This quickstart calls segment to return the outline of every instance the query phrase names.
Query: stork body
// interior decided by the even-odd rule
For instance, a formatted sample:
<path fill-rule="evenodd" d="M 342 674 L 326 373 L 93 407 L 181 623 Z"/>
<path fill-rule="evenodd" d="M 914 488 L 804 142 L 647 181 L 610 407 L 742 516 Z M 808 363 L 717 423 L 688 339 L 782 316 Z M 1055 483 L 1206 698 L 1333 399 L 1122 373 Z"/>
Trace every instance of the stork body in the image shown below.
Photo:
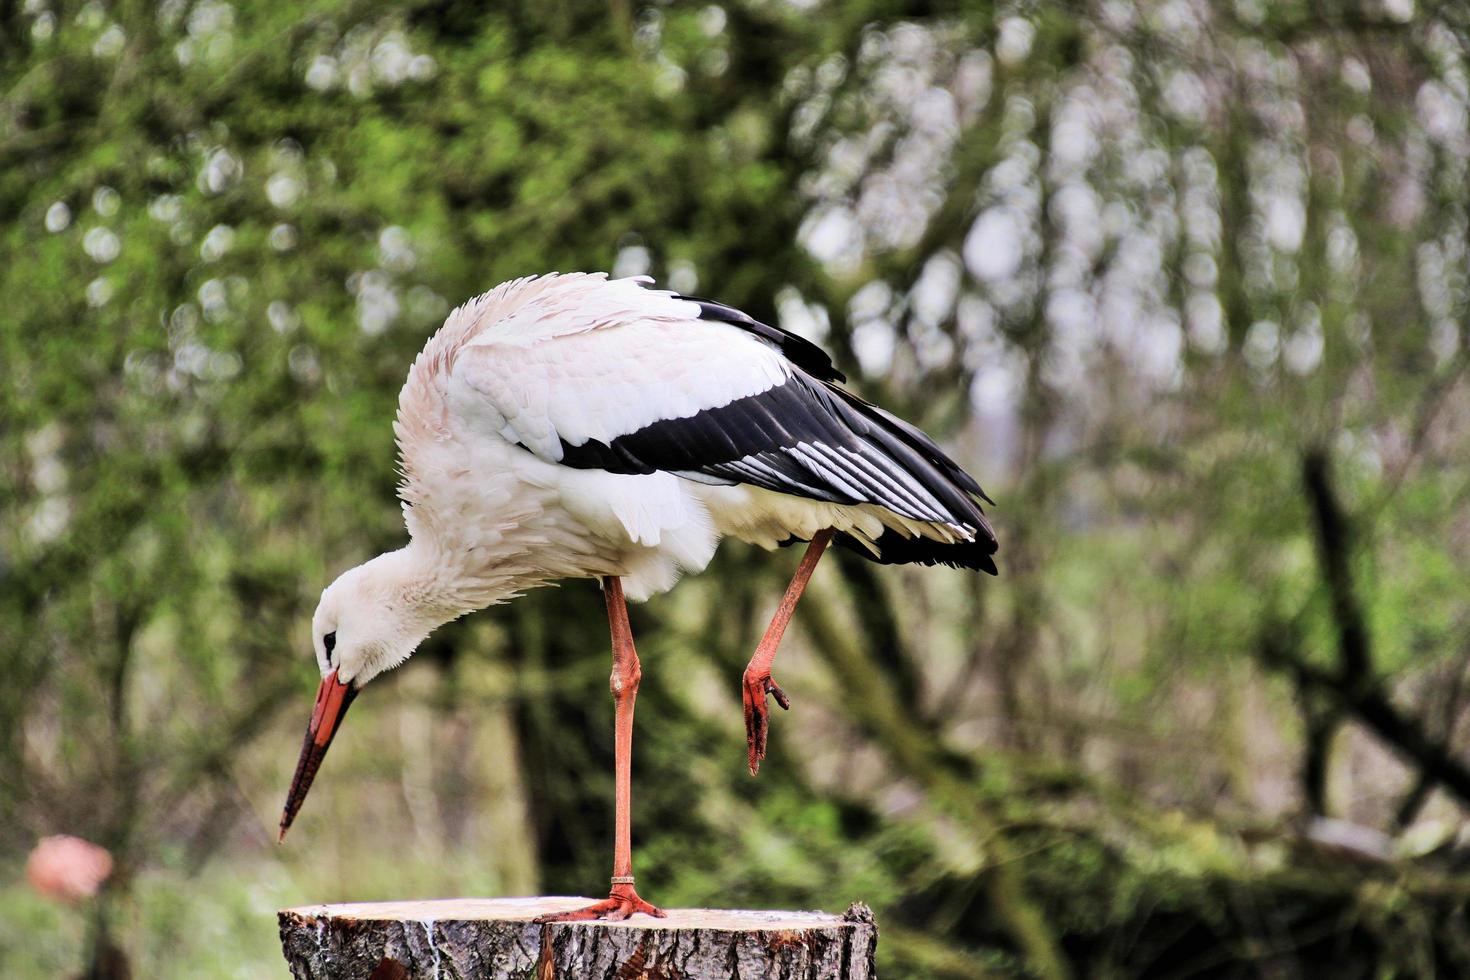
<path fill-rule="evenodd" d="M 507 282 L 454 311 L 416 359 L 402 392 L 395 427 L 404 479 L 400 488 L 410 543 L 344 574 L 324 591 L 312 627 L 323 683 L 281 824 L 283 837 L 351 700 L 369 679 L 405 660 L 432 630 L 454 618 L 563 578 L 596 578 L 604 583 L 614 650 L 617 823 L 613 895 L 579 916 L 620 918 L 637 911 L 660 914 L 633 892 L 628 823 L 632 712 L 640 671 L 623 604 L 670 589 L 683 573 L 703 570 L 723 536 L 769 547 L 795 540 L 810 542 L 799 570 L 743 679 L 749 765 L 753 774 L 765 752 L 768 692 L 785 708 L 786 696 L 769 676 L 777 642 L 825 545 L 833 540 L 879 561 L 941 563 L 994 572 L 995 539 L 978 505 L 981 488 L 921 432 L 843 390 L 829 358 L 816 346 L 725 306 L 653 289 L 643 279 L 609 280 L 600 275 L 550 275 Z"/>

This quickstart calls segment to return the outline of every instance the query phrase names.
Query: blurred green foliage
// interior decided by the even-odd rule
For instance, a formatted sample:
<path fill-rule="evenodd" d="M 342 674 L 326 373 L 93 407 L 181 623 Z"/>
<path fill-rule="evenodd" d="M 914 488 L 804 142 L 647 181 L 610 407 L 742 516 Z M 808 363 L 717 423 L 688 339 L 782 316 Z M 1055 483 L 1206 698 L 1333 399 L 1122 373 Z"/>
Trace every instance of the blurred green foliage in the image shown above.
<path fill-rule="evenodd" d="M 78 973 L 102 920 L 145 975 L 278 976 L 273 910 L 282 904 L 461 893 L 588 892 L 603 880 L 611 835 L 611 749 L 605 630 L 590 583 L 546 591 L 447 628 L 357 707 L 287 849 L 269 842 L 315 679 L 306 626 L 318 590 L 338 571 L 400 541 L 390 420 L 408 362 L 451 307 L 507 278 L 559 268 L 646 272 L 823 341 L 862 391 L 936 431 L 997 498 L 1003 575 L 993 582 L 946 570 L 878 569 L 845 555 L 823 567 L 777 669 L 797 706 L 779 719 L 760 780 L 744 776 L 737 678 L 792 561 L 729 545 L 706 574 L 634 612 L 645 669 L 637 738 L 635 856 L 649 899 L 667 905 L 876 907 L 885 976 L 1426 975 L 1469 970 L 1458 779 L 1470 644 L 1466 362 L 1470 22 L 1458 4 L 1113 2 L 1088 6 L 968 3 L 525 4 L 32 0 L 0 10 L 0 405 L 0 851 L 0 956 L 10 977 Z M 121 870 L 98 909 L 58 909 L 27 891 L 18 874 L 37 836 L 73 832 L 110 847 Z M 1388 852 L 1333 839 L 1322 817 L 1387 833 Z"/>

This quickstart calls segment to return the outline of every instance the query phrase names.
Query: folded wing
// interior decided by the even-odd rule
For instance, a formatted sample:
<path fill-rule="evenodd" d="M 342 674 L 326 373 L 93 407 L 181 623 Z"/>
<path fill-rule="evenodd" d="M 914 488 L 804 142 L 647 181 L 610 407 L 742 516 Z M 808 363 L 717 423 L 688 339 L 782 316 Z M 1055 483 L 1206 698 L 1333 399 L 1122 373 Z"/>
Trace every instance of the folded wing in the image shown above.
<path fill-rule="evenodd" d="M 939 542 L 886 534 L 879 540 L 880 560 L 952 563 L 994 572 L 995 538 L 979 506 L 984 491 L 922 432 L 837 386 L 839 375 L 819 347 L 719 304 L 644 290 L 651 300 L 644 315 L 629 314 L 580 332 L 551 332 L 533 343 L 525 323 L 512 342 L 499 342 L 492 328 L 461 352 L 453 372 L 467 400 L 466 414 L 550 463 L 622 474 L 672 473 L 690 480 L 714 484 L 744 484 L 837 504 L 878 506 L 913 521 L 945 529 Z"/>

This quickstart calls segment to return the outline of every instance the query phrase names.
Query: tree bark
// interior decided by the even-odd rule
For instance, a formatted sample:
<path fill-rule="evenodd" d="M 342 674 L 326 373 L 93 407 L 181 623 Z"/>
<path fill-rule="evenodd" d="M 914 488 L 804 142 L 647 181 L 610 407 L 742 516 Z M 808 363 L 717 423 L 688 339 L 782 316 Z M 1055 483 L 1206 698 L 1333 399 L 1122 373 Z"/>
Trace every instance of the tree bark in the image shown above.
<path fill-rule="evenodd" d="M 584 898 L 544 897 L 371 903 L 298 907 L 278 912 L 284 955 L 296 980 L 542 980 L 581 978 L 687 980 L 722 978 L 826 980 L 869 980 L 875 978 L 876 926 L 867 906 L 857 902 L 842 916 L 813 912 L 670 909 L 666 920 L 639 916 L 623 922 L 534 923 L 535 916 L 583 907 L 592 901 Z"/>

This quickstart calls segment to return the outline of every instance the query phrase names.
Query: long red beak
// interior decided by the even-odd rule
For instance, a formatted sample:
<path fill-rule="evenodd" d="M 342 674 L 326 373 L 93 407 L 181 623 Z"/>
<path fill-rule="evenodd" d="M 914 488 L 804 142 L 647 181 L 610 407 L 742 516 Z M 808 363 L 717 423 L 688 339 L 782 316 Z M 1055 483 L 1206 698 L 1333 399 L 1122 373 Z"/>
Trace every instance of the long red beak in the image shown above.
<path fill-rule="evenodd" d="M 347 710 L 359 691 L 349 684 L 339 682 L 335 670 L 322 679 L 300 756 L 282 814 L 278 839 L 282 842 L 300 808 Z"/>

